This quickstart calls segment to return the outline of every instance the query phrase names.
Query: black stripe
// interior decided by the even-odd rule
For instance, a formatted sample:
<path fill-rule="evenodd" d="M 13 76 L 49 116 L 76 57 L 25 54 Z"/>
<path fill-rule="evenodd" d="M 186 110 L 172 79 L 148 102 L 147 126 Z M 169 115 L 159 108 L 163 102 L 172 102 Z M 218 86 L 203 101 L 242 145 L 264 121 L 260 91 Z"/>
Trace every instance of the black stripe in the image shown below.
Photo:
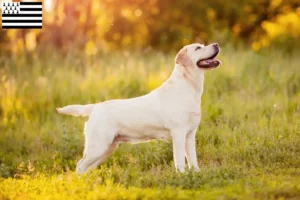
<path fill-rule="evenodd" d="M 36 23 L 34 22 L 38 23 L 42 23 L 42 20 L 2 20 L 2 23 Z"/>
<path fill-rule="evenodd" d="M 20 8 L 20 11 L 42 11 L 42 8 Z"/>
<path fill-rule="evenodd" d="M 2 14 L 2 17 L 42 17 L 42 14 Z"/>
<path fill-rule="evenodd" d="M 2 29 L 40 29 L 43 27 L 41 26 L 2 26 Z"/>
<path fill-rule="evenodd" d="M 20 2 L 20 5 L 42 5 L 42 2 Z"/>

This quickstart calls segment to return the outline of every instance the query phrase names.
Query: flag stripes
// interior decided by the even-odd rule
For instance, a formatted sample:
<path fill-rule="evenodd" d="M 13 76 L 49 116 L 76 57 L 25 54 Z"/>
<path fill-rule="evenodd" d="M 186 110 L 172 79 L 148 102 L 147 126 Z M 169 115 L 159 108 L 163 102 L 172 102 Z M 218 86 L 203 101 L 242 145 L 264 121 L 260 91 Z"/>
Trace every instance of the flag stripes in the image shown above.
<path fill-rule="evenodd" d="M 31 5 L 29 6 L 36 5 L 42 5 L 42 2 L 19 2 L 23 5 Z"/>
<path fill-rule="evenodd" d="M 42 8 L 22 8 L 21 6 L 20 11 L 42 11 Z"/>
<path fill-rule="evenodd" d="M 41 26 L 32 26 L 28 25 L 22 26 L 23 25 L 13 26 L 9 25 L 9 26 L 2 25 L 2 28 L 5 29 L 40 29 L 43 27 Z"/>
<path fill-rule="evenodd" d="M 42 20 L 2 20 L 2 22 L 3 24 L 8 23 L 19 23 L 17 22 L 23 23 L 25 21 L 27 23 L 35 22 L 42 23 Z"/>
<path fill-rule="evenodd" d="M 2 14 L 2 17 L 21 17 L 19 18 L 26 17 L 37 17 L 41 18 L 42 16 L 42 14 Z"/>
<path fill-rule="evenodd" d="M 5 20 L 40 20 L 40 17 L 5 17 Z"/>
<path fill-rule="evenodd" d="M 11 26 L 9 25 L 14 26 L 24 26 L 28 25 L 29 26 L 42 26 L 42 23 L 38 22 L 37 24 L 37 22 L 33 22 L 19 23 L 15 22 L 13 23 L 9 22 L 11 23 L 2 23 L 2 26 Z"/>

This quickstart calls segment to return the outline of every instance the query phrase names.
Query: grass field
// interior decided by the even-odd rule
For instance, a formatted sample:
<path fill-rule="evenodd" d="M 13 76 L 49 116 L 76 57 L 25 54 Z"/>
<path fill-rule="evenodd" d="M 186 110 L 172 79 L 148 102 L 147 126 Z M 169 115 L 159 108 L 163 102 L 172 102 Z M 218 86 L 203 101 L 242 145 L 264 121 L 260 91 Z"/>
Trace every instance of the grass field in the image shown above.
<path fill-rule="evenodd" d="M 135 97 L 146 93 L 158 86 L 169 76 L 172 70 L 175 53 L 166 54 L 153 52 L 149 53 L 138 52 L 132 55 L 128 53 L 104 54 L 92 57 L 74 53 L 67 56 L 50 53 L 43 56 L 30 55 L 13 58 L 1 57 L 0 63 L 0 199 L 158 199 L 300 199 L 300 61 L 299 52 L 295 51 L 288 54 L 276 49 L 267 49 L 257 54 L 250 50 L 224 47 L 219 57 L 223 64 L 220 68 L 206 73 L 204 91 L 202 98 L 202 119 L 197 135 L 197 152 L 201 172 L 197 173 L 187 171 L 184 175 L 176 173 L 173 164 L 171 142 L 158 141 L 136 145 L 122 144 L 107 161 L 97 169 L 79 178 L 74 172 L 77 161 L 81 158 L 83 149 L 83 123 L 88 119 L 57 115 L 55 108 L 69 104 L 87 104 L 111 99 Z"/>

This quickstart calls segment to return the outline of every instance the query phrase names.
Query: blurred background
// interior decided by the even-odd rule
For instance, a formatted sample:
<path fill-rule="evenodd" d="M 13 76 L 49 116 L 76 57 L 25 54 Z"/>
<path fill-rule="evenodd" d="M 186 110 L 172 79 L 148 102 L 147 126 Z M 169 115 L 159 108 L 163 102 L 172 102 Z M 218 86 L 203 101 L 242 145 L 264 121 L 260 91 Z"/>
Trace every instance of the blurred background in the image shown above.
<path fill-rule="evenodd" d="M 271 45 L 276 45 L 289 50 L 299 45 L 300 29 L 300 2 L 296 0 L 230 0 L 226 1 L 220 0 L 199 1 L 187 0 L 183 1 L 178 0 L 62 0 L 44 0 L 43 5 L 43 30 L 0 30 L 0 54 L 10 54 L 29 52 L 41 53 L 47 48 L 52 48 L 66 53 L 70 51 L 83 50 L 88 55 L 93 55 L 104 51 L 128 49 L 144 49 L 148 50 L 155 49 L 166 51 L 173 49 L 177 50 L 188 43 L 195 42 L 205 43 L 212 40 L 224 44 L 229 42 L 236 45 L 242 42 L 256 51 Z"/>

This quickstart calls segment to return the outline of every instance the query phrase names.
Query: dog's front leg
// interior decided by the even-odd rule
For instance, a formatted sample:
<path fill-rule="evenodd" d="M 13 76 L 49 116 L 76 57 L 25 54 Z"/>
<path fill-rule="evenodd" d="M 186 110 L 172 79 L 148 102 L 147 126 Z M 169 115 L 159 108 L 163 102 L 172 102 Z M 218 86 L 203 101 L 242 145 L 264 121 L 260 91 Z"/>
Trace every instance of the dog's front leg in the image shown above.
<path fill-rule="evenodd" d="M 185 170 L 185 147 L 186 133 L 184 130 L 178 129 L 179 130 L 175 130 L 171 131 L 172 140 L 173 144 L 173 154 L 175 166 L 177 172 L 184 172 Z"/>
<path fill-rule="evenodd" d="M 197 130 L 197 127 L 196 129 L 188 133 L 186 137 L 186 145 L 185 143 L 186 154 L 187 162 L 188 160 L 189 169 L 194 169 L 196 171 L 200 171 L 199 167 L 198 166 L 196 151 L 195 142 L 195 138 Z"/>

